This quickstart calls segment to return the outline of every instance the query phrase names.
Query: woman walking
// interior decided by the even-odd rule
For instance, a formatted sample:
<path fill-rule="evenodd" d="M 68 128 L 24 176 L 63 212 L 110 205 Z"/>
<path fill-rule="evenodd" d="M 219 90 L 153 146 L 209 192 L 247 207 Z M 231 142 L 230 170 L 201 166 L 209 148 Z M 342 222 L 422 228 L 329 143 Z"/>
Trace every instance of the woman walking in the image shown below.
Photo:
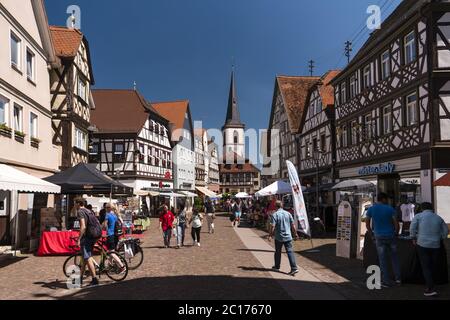
<path fill-rule="evenodd" d="M 189 222 L 189 224 L 193 224 L 192 225 L 191 235 L 193 239 L 193 246 L 198 245 L 196 246 L 200 247 L 200 239 L 201 229 L 203 221 L 203 217 L 196 208 L 195 210 L 194 208 L 193 214 Z"/>
<path fill-rule="evenodd" d="M 176 217 L 176 227 L 177 243 L 177 247 L 175 248 L 179 249 L 182 246 L 184 246 L 185 235 L 186 223 L 186 211 L 184 206 L 183 206 L 181 207 L 180 207 L 179 211 Z"/>

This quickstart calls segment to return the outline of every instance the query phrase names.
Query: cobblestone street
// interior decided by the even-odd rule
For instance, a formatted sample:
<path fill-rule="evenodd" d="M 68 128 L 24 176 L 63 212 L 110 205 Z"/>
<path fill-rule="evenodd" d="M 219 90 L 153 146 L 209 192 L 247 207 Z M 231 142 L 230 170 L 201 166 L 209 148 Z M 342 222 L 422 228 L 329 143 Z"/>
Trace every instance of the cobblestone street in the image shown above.
<path fill-rule="evenodd" d="M 210 300 L 235 299 L 271 299 L 314 298 L 318 296 L 324 299 L 422 299 L 422 286 L 406 285 L 400 288 L 371 292 L 365 288 L 365 273 L 359 261 L 336 258 L 333 251 L 334 245 L 333 240 L 314 240 L 316 250 L 311 250 L 310 241 L 297 241 L 295 247 L 301 272 L 296 279 L 281 275 L 276 275 L 269 271 L 272 255 L 271 250 L 257 248 L 253 244 L 269 244 L 264 240 L 266 233 L 260 230 L 240 228 L 235 231 L 225 217 L 219 217 L 216 222 L 216 233 L 212 235 L 208 234 L 205 226 L 202 235 L 201 248 L 193 247 L 189 232 L 187 232 L 187 246 L 178 250 L 162 248 L 162 239 L 157 228 L 157 220 L 152 220 L 151 228 L 145 233 L 143 246 L 145 257 L 143 265 L 137 271 L 130 271 L 127 279 L 120 283 L 114 283 L 103 274 L 100 287 L 68 290 L 61 268 L 66 257 L 47 257 L 43 258 L 27 255 L 16 258 L 0 258 L 0 299 L 178 299 L 205 299 Z M 441 289 L 441 298 L 449 299 L 448 285 Z M 267 263 L 263 266 L 259 254 L 266 253 Z M 245 240 L 245 234 L 252 236 L 256 242 Z"/>

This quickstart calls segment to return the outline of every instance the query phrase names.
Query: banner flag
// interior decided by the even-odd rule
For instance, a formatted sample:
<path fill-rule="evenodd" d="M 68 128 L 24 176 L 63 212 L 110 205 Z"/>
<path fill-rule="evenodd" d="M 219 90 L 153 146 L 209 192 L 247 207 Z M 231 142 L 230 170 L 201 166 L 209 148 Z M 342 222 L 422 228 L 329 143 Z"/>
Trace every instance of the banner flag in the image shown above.
<path fill-rule="evenodd" d="M 295 167 L 292 162 L 286 161 L 289 174 L 289 177 L 292 188 L 293 199 L 294 205 L 295 219 L 294 219 L 297 227 L 297 231 L 307 235 L 311 238 L 311 232 L 304 199 L 300 181 L 299 178 L 298 173 Z"/>

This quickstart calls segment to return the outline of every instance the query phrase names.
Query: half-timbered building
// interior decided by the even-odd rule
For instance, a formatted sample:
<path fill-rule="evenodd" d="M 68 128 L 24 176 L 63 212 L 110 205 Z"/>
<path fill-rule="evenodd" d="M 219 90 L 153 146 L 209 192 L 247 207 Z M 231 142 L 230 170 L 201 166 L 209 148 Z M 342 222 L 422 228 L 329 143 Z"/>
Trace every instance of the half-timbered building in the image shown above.
<path fill-rule="evenodd" d="M 309 91 L 306 108 L 303 114 L 300 124 L 298 137 L 300 150 L 299 165 L 299 173 L 302 179 L 302 184 L 314 188 L 319 187 L 320 195 L 318 204 L 322 206 L 330 206 L 334 204 L 334 193 L 330 192 L 335 180 L 335 142 L 334 109 L 334 89 L 330 82 L 334 77 L 338 75 L 339 71 L 333 70 L 323 75 Z M 317 205 L 317 199 L 310 199 L 308 205 L 315 208 Z M 311 192 L 312 198 L 317 196 L 317 192 Z"/>
<path fill-rule="evenodd" d="M 188 99 L 179 101 L 152 103 L 152 105 L 157 111 L 160 114 L 170 122 L 171 130 L 172 133 L 170 137 L 173 145 L 173 152 L 174 187 L 175 191 L 186 192 L 190 193 L 195 190 L 195 182 L 196 178 L 195 171 L 195 157 L 194 136 L 193 123 Z"/>
<path fill-rule="evenodd" d="M 286 160 L 290 160 L 297 168 L 299 164 L 300 150 L 298 135 L 301 120 L 305 111 L 308 97 L 309 91 L 320 79 L 320 77 L 286 76 L 277 76 L 275 82 L 275 86 L 267 137 L 268 156 L 271 160 L 264 170 L 268 184 L 278 180 L 288 179 L 288 173 Z"/>
<path fill-rule="evenodd" d="M 207 171 L 209 170 L 207 160 L 207 135 L 206 130 L 202 129 L 194 129 L 195 151 L 195 164 L 196 180 L 195 182 L 197 187 L 205 187 L 207 182 Z"/>
<path fill-rule="evenodd" d="M 426 201 L 437 202 L 432 182 L 441 177 L 450 165 L 450 2 L 444 1 L 404 0 L 382 25 L 380 30 L 375 31 L 348 66 L 334 80 L 338 143 L 337 158 L 340 179 L 363 178 L 378 184 L 378 190 L 390 194 L 392 205 L 398 205 L 402 199 L 408 198 L 416 202 Z"/>
<path fill-rule="evenodd" d="M 217 144 L 213 141 L 209 141 L 208 146 L 209 166 L 208 177 L 208 181 L 207 185 L 208 189 L 216 193 L 220 193 L 220 185 L 219 162 L 219 149 Z"/>
<path fill-rule="evenodd" d="M 62 146 L 61 169 L 69 168 L 79 163 L 88 161 L 88 145 L 90 121 L 90 111 L 95 108 L 91 93 L 91 86 L 94 85 L 94 80 L 91 62 L 89 46 L 87 39 L 79 30 L 62 27 L 51 26 L 50 28 L 55 50 L 55 54 L 61 59 L 61 65 L 57 68 L 53 68 L 51 72 L 51 108 L 53 115 L 52 125 L 54 133 L 53 140 L 54 145 Z"/>
<path fill-rule="evenodd" d="M 136 192 L 143 191 L 151 191 L 160 192 L 173 190 L 173 178 L 172 147 L 170 139 L 170 130 L 169 121 L 163 117 L 135 90 L 94 90 L 93 95 L 96 106 L 91 115 L 92 124 L 96 129 L 92 136 L 89 146 L 89 161 L 97 164 L 97 168 L 112 178 L 118 180 L 124 184 L 133 188 Z"/>

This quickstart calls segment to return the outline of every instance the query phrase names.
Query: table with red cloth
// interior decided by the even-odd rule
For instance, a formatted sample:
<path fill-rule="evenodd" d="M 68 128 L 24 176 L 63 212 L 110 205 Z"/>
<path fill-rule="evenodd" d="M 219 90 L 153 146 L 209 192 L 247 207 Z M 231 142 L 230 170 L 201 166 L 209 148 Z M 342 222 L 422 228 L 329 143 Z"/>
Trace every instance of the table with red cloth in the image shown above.
<path fill-rule="evenodd" d="M 74 231 L 71 230 L 67 231 L 63 231 L 43 232 L 41 236 L 39 247 L 37 254 L 38 256 L 59 255 L 69 255 L 77 252 L 74 249 L 69 247 L 77 244 L 71 238 L 79 236 L 79 231 Z"/>
<path fill-rule="evenodd" d="M 69 255 L 77 253 L 76 248 L 71 248 L 71 246 L 75 246 L 76 242 L 70 238 L 79 237 L 79 231 L 74 231 L 71 230 L 67 231 L 47 231 L 42 233 L 41 237 L 38 251 L 36 256 L 60 256 Z M 124 233 L 124 237 L 142 238 L 143 235 L 138 234 L 128 235 Z M 106 232 L 103 230 L 103 236 L 106 236 Z"/>

